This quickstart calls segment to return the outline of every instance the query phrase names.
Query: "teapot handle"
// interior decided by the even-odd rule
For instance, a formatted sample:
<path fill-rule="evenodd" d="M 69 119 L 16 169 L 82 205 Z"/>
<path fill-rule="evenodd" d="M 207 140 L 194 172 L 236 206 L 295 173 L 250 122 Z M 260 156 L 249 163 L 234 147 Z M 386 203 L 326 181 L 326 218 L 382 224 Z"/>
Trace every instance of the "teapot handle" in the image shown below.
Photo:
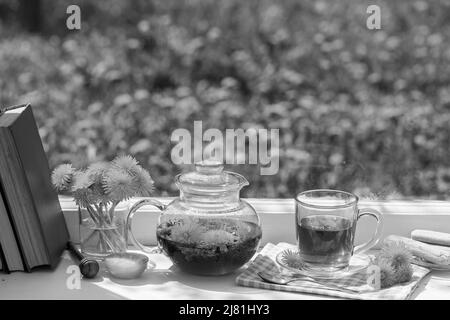
<path fill-rule="evenodd" d="M 152 199 L 145 199 L 139 201 L 132 206 L 128 214 L 126 221 L 125 231 L 124 233 L 126 243 L 128 240 L 128 234 L 129 234 L 134 245 L 144 252 L 152 254 L 156 251 L 147 248 L 138 241 L 135 237 L 132 231 L 132 220 L 134 215 L 137 211 L 139 209 L 143 206 L 149 205 L 153 205 L 161 211 L 165 210 L 167 206 L 156 200 Z"/>

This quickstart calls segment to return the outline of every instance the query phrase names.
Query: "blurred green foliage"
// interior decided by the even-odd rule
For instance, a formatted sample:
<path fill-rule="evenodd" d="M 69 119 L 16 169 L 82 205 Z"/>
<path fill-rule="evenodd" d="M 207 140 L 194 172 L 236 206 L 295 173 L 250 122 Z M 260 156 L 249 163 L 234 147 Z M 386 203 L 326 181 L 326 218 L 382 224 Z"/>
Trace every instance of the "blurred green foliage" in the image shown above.
<path fill-rule="evenodd" d="M 446 1 L 379 1 L 285 0 L 275 1 L 203 0 L 127 1 L 123 0 L 75 1 L 43 1 L 44 27 L 40 35 L 24 33 L 14 18 L 14 0 L 3 0 L 0 4 L 0 105 L 32 102 L 51 167 L 67 161 L 80 165 L 101 159 L 111 159 L 122 153 L 132 154 L 150 171 L 156 182 L 156 195 L 177 195 L 172 178 L 183 169 L 172 164 L 170 135 L 175 128 L 192 128 L 194 120 L 203 120 L 204 128 L 280 128 L 280 170 L 276 176 L 260 176 L 258 166 L 233 166 L 228 169 L 242 173 L 252 182 L 243 195 L 255 197 L 292 197 L 296 192 L 311 188 L 337 188 L 355 192 L 364 197 L 389 198 L 419 197 L 441 199 L 450 198 L 450 4 Z M 79 4 L 82 12 L 82 31 L 70 31 L 65 28 L 66 9 L 69 4 Z M 381 6 L 382 29 L 375 31 L 366 29 L 367 7 L 370 3 Z"/>

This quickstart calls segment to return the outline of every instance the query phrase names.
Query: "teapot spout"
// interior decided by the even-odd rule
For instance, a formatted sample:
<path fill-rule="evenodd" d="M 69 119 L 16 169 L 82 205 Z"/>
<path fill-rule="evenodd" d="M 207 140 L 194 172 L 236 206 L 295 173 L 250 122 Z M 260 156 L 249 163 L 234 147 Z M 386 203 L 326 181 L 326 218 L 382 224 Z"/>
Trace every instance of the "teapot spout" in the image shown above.
<path fill-rule="evenodd" d="M 249 185 L 250 184 L 248 180 L 243 176 L 239 174 L 235 173 L 232 174 L 238 179 L 239 183 L 239 189 L 243 189 L 242 188 Z"/>

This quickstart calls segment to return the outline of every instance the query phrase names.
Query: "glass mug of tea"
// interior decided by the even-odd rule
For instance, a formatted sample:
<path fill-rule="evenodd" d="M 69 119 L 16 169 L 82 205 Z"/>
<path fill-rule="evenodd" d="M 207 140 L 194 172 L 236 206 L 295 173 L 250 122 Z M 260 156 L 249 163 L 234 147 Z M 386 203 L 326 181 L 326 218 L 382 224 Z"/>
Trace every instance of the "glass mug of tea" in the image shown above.
<path fill-rule="evenodd" d="M 296 233 L 300 257 L 305 268 L 322 272 L 333 272 L 347 267 L 353 254 L 361 253 L 373 247 L 380 239 L 382 231 L 383 221 L 381 213 L 373 209 L 366 208 L 358 209 L 358 197 L 351 193 L 334 190 L 321 189 L 305 191 L 296 196 Z M 365 243 L 354 247 L 354 241 L 357 222 L 362 216 L 370 216 L 376 219 L 377 223 L 372 239 Z"/>

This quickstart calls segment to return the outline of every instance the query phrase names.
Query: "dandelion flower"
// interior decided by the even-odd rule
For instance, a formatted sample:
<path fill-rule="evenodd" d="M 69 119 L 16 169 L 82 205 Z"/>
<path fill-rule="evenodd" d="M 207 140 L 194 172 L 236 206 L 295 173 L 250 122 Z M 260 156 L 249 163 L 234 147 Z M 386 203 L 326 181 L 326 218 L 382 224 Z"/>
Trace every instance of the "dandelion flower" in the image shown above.
<path fill-rule="evenodd" d="M 86 174 L 91 183 L 92 183 L 90 187 L 91 193 L 91 198 L 94 203 L 98 203 L 100 202 L 104 204 L 110 202 L 110 200 L 104 189 L 103 184 L 104 178 L 109 168 L 109 164 L 105 162 L 98 162 L 90 165 L 86 171 Z"/>
<path fill-rule="evenodd" d="M 395 284 L 407 282 L 411 280 L 413 274 L 413 270 L 411 265 L 412 255 L 402 243 L 390 243 L 384 245 L 377 256 L 376 261 L 377 265 L 380 267 L 381 277 L 381 287 L 384 288 L 389 287 Z"/>
<path fill-rule="evenodd" d="M 145 197 L 150 195 L 153 190 L 153 183 L 154 183 L 149 173 L 144 169 L 140 167 L 139 166 L 136 173 L 133 177 L 133 181 L 135 185 L 135 189 L 137 190 L 137 195 Z"/>
<path fill-rule="evenodd" d="M 105 192 L 111 199 L 115 201 L 119 201 L 126 200 L 135 195 L 136 191 L 133 187 L 133 180 L 131 176 L 123 171 L 118 171 L 113 169 L 108 171 L 103 180 L 103 185 Z"/>
<path fill-rule="evenodd" d="M 139 165 L 137 161 L 131 156 L 119 156 L 109 163 L 105 162 L 98 162 L 91 165 L 84 171 L 78 171 L 68 164 L 57 167 L 52 174 L 52 181 L 55 187 L 59 191 L 71 191 L 77 203 L 81 206 L 107 204 L 112 202 L 116 204 L 121 201 L 136 195 L 143 196 L 149 196 L 153 189 L 153 181 L 149 173 Z"/>
<path fill-rule="evenodd" d="M 97 183 L 101 184 L 103 182 L 103 178 L 109 168 L 109 164 L 105 162 L 98 162 L 91 165 L 87 168 L 86 173 L 89 177 L 89 178 L 93 183 Z"/>
<path fill-rule="evenodd" d="M 113 168 L 119 171 L 123 171 L 130 175 L 133 179 L 133 187 L 136 191 L 136 195 L 141 196 L 149 196 L 153 190 L 153 181 L 149 173 L 144 169 L 140 166 L 137 160 L 130 156 L 119 156 L 112 161 L 112 168 Z"/>
<path fill-rule="evenodd" d="M 132 176 L 136 175 L 136 173 L 138 173 L 140 167 L 139 164 L 136 159 L 128 155 L 129 156 L 119 156 L 115 158 L 112 162 L 112 167 L 116 169 L 125 171 L 127 173 Z"/>
<path fill-rule="evenodd" d="M 295 251 L 288 249 L 286 250 L 284 250 L 281 254 L 281 259 L 283 263 L 290 267 L 299 269 L 300 268 L 302 267 L 302 263 L 299 255 Z"/>
<path fill-rule="evenodd" d="M 74 174 L 76 171 L 72 166 L 71 164 L 63 164 L 59 166 L 53 171 L 51 179 L 53 184 L 57 190 L 61 192 L 69 190 L 72 183 Z"/>
<path fill-rule="evenodd" d="M 194 243 L 198 241 L 199 240 L 199 236 L 202 232 L 203 229 L 197 224 L 193 222 L 185 221 L 184 224 L 176 225 L 171 228 L 171 234 L 170 236 L 173 241 L 184 243 Z"/>
<path fill-rule="evenodd" d="M 86 207 L 93 202 L 92 201 L 91 192 L 89 188 L 92 184 L 92 182 L 89 178 L 85 171 L 79 171 L 74 174 L 73 181 L 72 190 L 75 201 L 80 207 Z"/>
<path fill-rule="evenodd" d="M 393 276 L 393 280 L 397 283 L 403 283 L 408 282 L 412 279 L 413 271 L 411 264 L 402 264 L 395 268 L 395 272 Z"/>
<path fill-rule="evenodd" d="M 210 230 L 206 232 L 201 235 L 200 240 L 210 245 L 228 244 L 229 243 L 231 244 L 234 243 L 236 239 L 237 241 L 237 237 L 231 233 L 227 232 L 228 231 L 217 229 L 219 230 Z"/>
<path fill-rule="evenodd" d="M 86 189 L 90 187 L 93 183 L 86 171 L 79 171 L 74 174 L 74 181 L 72 187 L 72 191 L 74 191 L 82 189 Z"/>
<path fill-rule="evenodd" d="M 75 201 L 77 205 L 84 208 L 88 207 L 91 203 L 90 193 L 89 189 L 77 189 L 73 191 L 73 196 Z"/>
<path fill-rule="evenodd" d="M 379 261 L 378 265 L 380 269 L 380 284 L 381 288 L 387 288 L 392 286 L 396 284 L 395 278 L 394 273 L 395 275 L 395 271 L 392 266 L 389 262 L 385 260 L 380 260 L 382 261 Z"/>
<path fill-rule="evenodd" d="M 411 254 L 404 244 L 400 243 L 388 243 L 383 246 L 379 254 L 378 259 L 381 259 L 390 261 L 393 267 L 396 268 L 406 264 L 410 264 L 412 258 Z"/>

